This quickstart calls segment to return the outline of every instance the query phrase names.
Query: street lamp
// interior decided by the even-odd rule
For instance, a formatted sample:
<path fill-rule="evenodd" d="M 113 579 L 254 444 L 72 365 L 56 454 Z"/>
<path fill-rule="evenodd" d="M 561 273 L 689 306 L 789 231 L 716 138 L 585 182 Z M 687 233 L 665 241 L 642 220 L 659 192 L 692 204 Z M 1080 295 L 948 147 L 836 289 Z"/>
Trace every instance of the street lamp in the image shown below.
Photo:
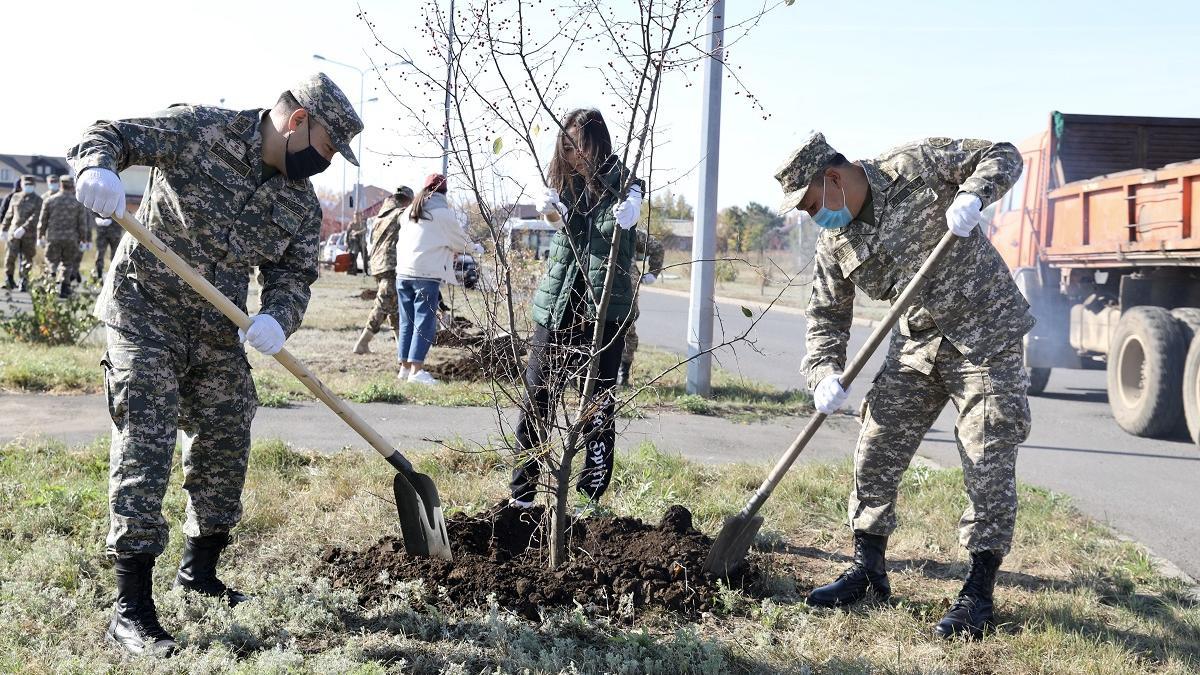
<path fill-rule="evenodd" d="M 365 103 L 378 101 L 378 97 L 364 101 L 364 89 L 366 73 L 374 71 L 378 75 L 378 67 L 374 66 L 364 69 L 342 62 L 331 59 L 318 54 L 313 54 L 313 59 L 349 68 L 359 73 L 360 77 L 360 95 L 358 113 L 363 124 L 363 131 L 359 133 L 356 153 L 358 160 L 354 200 L 356 212 L 361 210 L 361 165 L 363 161 L 362 146 L 362 141 L 366 128 L 364 117 L 365 113 Z M 343 212 L 340 217 L 344 224 L 345 178 L 345 168 L 344 166 L 343 189 Z M 384 69 L 395 65 L 412 63 L 408 61 L 402 61 L 384 65 Z"/>

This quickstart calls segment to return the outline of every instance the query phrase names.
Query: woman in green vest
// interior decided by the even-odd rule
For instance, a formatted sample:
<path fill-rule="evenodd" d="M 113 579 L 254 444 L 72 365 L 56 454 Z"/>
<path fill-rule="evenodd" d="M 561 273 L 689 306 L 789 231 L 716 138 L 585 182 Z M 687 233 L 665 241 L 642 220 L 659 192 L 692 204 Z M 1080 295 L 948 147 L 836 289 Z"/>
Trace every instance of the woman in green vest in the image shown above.
<path fill-rule="evenodd" d="M 552 238 L 547 268 L 534 297 L 532 312 L 535 325 L 525 377 L 526 398 L 515 434 L 520 451 L 529 451 L 547 439 L 555 423 L 554 406 L 567 383 L 582 384 L 587 370 L 596 318 L 596 308 L 603 291 L 614 229 L 622 228 L 611 295 L 604 322 L 604 333 L 593 412 L 582 439 L 584 462 L 576 487 L 592 503 L 606 491 L 612 474 L 615 428 L 613 395 L 636 283 L 629 273 L 637 237 L 633 229 L 640 213 L 643 187 L 612 152 L 611 136 L 599 110 L 578 109 L 565 116 L 549 168 L 546 189 L 537 207 L 547 221 L 559 228 Z M 510 487 L 514 506 L 532 507 L 538 487 L 539 462 L 529 457 L 514 472 Z"/>

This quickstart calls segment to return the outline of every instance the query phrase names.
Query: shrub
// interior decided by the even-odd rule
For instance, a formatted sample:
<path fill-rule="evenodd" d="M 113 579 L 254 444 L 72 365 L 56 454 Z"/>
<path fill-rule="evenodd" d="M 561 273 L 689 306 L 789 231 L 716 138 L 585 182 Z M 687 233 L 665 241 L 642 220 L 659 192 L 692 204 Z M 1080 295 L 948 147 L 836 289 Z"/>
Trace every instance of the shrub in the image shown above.
<path fill-rule="evenodd" d="M 79 344 L 99 322 L 91 313 L 93 301 L 91 297 L 83 294 L 76 294 L 69 298 L 63 299 L 58 297 L 58 285 L 52 277 L 41 276 L 32 280 L 31 289 L 32 306 L 30 311 L 19 311 L 0 319 L 0 329 L 17 341 L 50 345 Z"/>

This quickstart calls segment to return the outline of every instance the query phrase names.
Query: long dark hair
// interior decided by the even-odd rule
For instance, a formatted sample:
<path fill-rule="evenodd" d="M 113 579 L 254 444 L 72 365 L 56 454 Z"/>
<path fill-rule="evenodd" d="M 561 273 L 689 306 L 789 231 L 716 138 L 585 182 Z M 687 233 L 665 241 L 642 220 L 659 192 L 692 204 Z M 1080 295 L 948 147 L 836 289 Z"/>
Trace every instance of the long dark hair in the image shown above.
<path fill-rule="evenodd" d="M 423 218 L 428 219 L 432 217 L 427 214 L 425 207 L 426 202 L 431 195 L 437 193 L 435 189 L 423 188 L 416 195 L 409 208 L 409 217 L 412 222 L 418 222 Z"/>
<path fill-rule="evenodd" d="M 572 193 L 576 184 L 582 182 L 591 198 L 600 198 L 605 190 L 599 179 L 600 167 L 612 155 L 612 143 L 609 131 L 600 110 L 594 109 L 573 109 L 564 119 L 557 140 L 554 155 L 549 164 L 547 181 L 550 187 L 556 189 L 561 194 Z M 587 164 L 587 174 L 581 175 L 567 158 L 571 152 L 578 152 L 584 157 Z M 578 143 L 568 133 L 575 129 L 579 129 Z"/>
<path fill-rule="evenodd" d="M 418 222 L 422 219 L 431 219 L 431 216 L 427 214 L 425 207 L 427 201 L 433 194 L 438 193 L 445 194 L 447 191 L 447 184 L 446 177 L 439 174 L 430 174 L 426 179 L 422 188 L 413 199 L 409 217 L 412 222 Z"/>

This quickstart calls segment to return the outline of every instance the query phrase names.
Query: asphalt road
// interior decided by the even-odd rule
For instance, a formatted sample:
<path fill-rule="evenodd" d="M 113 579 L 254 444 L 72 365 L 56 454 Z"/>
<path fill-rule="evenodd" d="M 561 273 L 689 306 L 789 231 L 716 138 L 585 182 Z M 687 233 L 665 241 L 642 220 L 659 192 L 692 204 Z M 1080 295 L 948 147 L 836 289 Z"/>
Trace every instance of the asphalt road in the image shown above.
<path fill-rule="evenodd" d="M 1200 481 L 1200 449 L 1188 442 L 1136 438 L 1121 431 L 1109 414 L 1104 371 L 1055 370 L 1044 395 L 1030 398 L 1033 429 L 1018 458 L 1019 480 L 1069 495 L 1081 511 L 1146 545 L 1195 578 L 1200 578 L 1200 500 L 1196 496 Z M 763 316 L 751 334 L 753 346 L 744 343 L 725 348 L 716 357 L 724 368 L 782 388 L 805 388 L 797 369 L 804 354 L 805 319 L 798 314 L 772 311 Z M 687 298 L 647 288 L 640 298 L 639 336 L 643 343 L 686 353 Z M 953 430 L 955 410 L 949 405 L 924 439 L 918 453 L 943 466 L 955 466 L 959 461 Z M 731 338 L 746 330 L 752 320 L 744 316 L 737 304 L 719 303 L 715 342 Z M 857 406 L 882 358 L 882 347 L 852 388 L 850 406 Z M 865 340 L 871 328 L 857 325 L 852 329 L 851 350 L 856 350 Z M 854 433 L 843 433 L 844 454 L 853 454 Z"/>

